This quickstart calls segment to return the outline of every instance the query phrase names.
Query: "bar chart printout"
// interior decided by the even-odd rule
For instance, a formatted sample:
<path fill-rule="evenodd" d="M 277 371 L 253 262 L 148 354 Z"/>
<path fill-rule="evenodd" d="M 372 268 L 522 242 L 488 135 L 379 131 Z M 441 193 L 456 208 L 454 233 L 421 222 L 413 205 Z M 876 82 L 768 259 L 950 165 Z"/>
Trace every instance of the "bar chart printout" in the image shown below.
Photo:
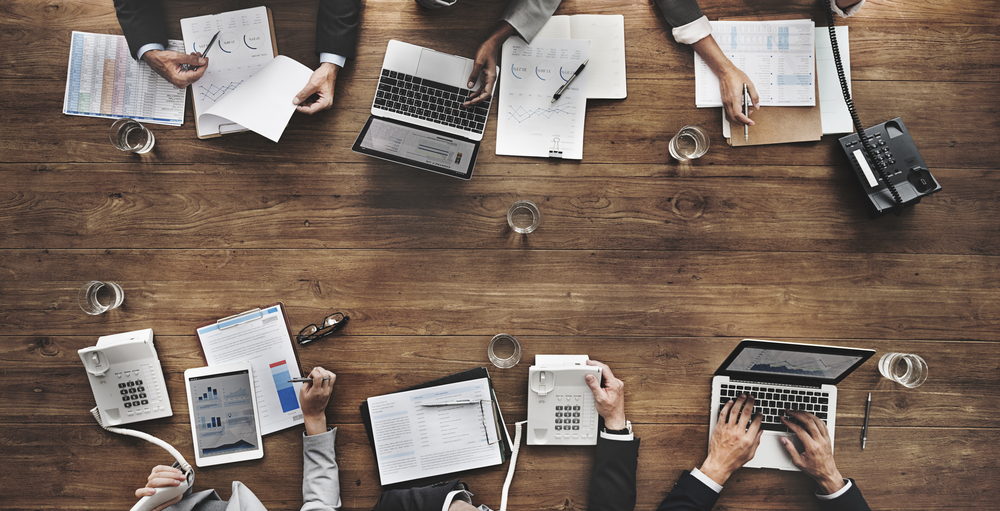
<path fill-rule="evenodd" d="M 130 54 L 126 40 L 123 36 L 73 31 L 72 36 L 63 113 L 69 115 L 111 118 L 132 118 L 142 122 L 178 126 L 183 125 L 186 96 L 186 88 L 178 89 L 157 74 L 144 62 L 134 60 Z M 169 40 L 167 49 L 183 51 L 183 41 Z"/>
<path fill-rule="evenodd" d="M 287 381 L 291 378 L 285 359 L 280 361 L 270 364 L 271 373 L 275 384 L 282 410 L 282 412 L 286 413 L 299 408 L 299 404 L 297 400 L 296 393 L 294 386 Z"/>

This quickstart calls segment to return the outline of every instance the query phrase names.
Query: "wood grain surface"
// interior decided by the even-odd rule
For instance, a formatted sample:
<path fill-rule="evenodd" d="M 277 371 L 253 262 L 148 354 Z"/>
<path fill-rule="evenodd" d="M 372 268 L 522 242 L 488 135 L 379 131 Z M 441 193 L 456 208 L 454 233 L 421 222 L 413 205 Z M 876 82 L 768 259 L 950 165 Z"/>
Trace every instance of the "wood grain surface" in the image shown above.
<path fill-rule="evenodd" d="M 1000 424 L 990 403 L 1000 390 L 1000 56 L 1000 4 L 996 1 L 869 0 L 857 16 L 836 23 L 850 26 L 853 91 L 865 126 L 901 116 L 943 190 L 897 216 L 871 221 L 834 135 L 817 142 L 734 149 L 720 136 L 720 109 L 694 109 L 693 52 L 675 41 L 653 0 L 572 0 L 556 14 L 624 14 L 629 98 L 588 102 L 582 162 L 496 156 L 496 112 L 490 116 L 473 180 L 463 182 L 368 158 L 349 151 L 367 116 L 387 41 L 398 39 L 469 57 L 496 25 L 506 1 L 464 0 L 450 10 L 426 11 L 411 0 L 365 0 L 357 54 L 338 77 L 333 109 L 314 116 L 294 115 L 279 144 L 250 133 L 198 141 L 189 105 L 183 127 L 152 126 L 157 145 L 148 156 L 122 155 L 107 142 L 108 120 L 62 115 L 71 31 L 121 34 L 111 0 L 10 0 L 0 4 L 0 328 L 0 460 L 4 460 L 0 510 L 129 509 L 153 465 L 172 461 L 164 451 L 143 441 L 106 433 L 92 421 L 93 398 L 77 350 L 94 345 L 98 336 L 152 327 L 175 415 L 136 426 L 192 455 L 182 371 L 204 364 L 194 327 L 243 310 L 281 300 L 294 330 L 341 310 L 353 318 L 342 333 L 298 350 L 303 370 L 320 364 L 339 374 L 327 417 L 338 428 L 337 451 L 345 511 L 370 510 L 382 489 L 357 408 L 364 399 L 488 363 L 485 346 L 496 332 L 513 333 L 525 348 L 520 365 L 491 372 L 508 424 L 526 418 L 527 370 L 536 354 L 583 353 L 608 363 L 627 386 L 626 412 L 641 440 L 637 510 L 655 509 L 681 472 L 699 465 L 707 452 L 710 377 L 741 338 L 757 338 L 876 349 L 877 354 L 841 384 L 835 459 L 843 475 L 856 479 L 873 509 L 995 509 L 1000 497 Z M 593 448 L 523 447 L 509 510 L 584 510 L 587 506 Z M 215 488 L 228 499 L 232 480 L 245 482 L 271 510 L 297 510 L 301 503 L 301 427 L 267 436 L 263 460 L 198 469 L 196 489 Z M 815 510 L 814 483 L 802 474 L 743 469 L 727 482 L 716 510 Z M 270 1 L 280 52 L 314 68 L 315 0 Z M 793 13 L 827 23 L 820 2 L 812 0 L 701 0 L 708 18 Z M 931 377 L 918 389 L 906 389 L 879 376 L 877 358 L 893 351 L 922 354 Z M 119 282 L 127 295 L 121 309 L 89 317 L 77 306 L 77 289 L 93 278 Z M 666 143 L 687 123 L 708 127 L 712 146 L 703 159 L 681 165 L 670 158 Z M 169 36 L 180 39 L 179 18 L 250 7 L 259 1 L 163 1 Z M 461 474 L 481 502 L 498 510 L 505 465 Z M 542 210 L 541 228 L 527 237 L 513 233 L 504 220 L 510 203 L 532 199 Z M 874 394 L 867 448 L 859 449 L 866 393 Z"/>

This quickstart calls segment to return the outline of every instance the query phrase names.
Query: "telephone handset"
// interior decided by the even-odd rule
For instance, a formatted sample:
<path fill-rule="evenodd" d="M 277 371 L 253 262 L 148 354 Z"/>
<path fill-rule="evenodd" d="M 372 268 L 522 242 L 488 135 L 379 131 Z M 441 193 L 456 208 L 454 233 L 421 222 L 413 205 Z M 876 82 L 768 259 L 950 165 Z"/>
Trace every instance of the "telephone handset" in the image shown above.
<path fill-rule="evenodd" d="M 143 329 L 99 338 L 96 346 L 77 350 L 86 369 L 98 409 L 105 423 L 109 425 L 118 425 L 171 416 L 172 411 L 165 385 L 162 369 L 153 345 L 153 329 Z"/>
<path fill-rule="evenodd" d="M 898 216 L 902 208 L 917 204 L 924 197 L 940 191 L 942 187 L 931 174 L 908 131 L 899 117 L 864 130 L 850 94 L 839 52 L 834 26 L 834 14 L 832 6 L 827 4 L 827 14 L 832 50 L 845 100 L 857 132 L 838 139 L 868 200 L 869 217 L 875 219 L 891 212 Z"/>
<path fill-rule="evenodd" d="M 588 355 L 536 355 L 535 364 L 529 368 L 527 426 L 527 445 L 595 445 L 597 441 L 598 417 L 592 392 L 585 379 L 588 373 L 600 378 L 601 374 L 600 368 L 587 365 Z"/>

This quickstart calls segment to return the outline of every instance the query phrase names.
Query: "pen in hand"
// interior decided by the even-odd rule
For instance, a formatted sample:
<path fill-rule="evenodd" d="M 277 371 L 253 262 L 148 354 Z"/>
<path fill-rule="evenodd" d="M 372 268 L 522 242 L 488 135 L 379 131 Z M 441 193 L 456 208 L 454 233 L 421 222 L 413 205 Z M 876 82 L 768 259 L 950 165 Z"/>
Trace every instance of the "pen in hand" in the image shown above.
<path fill-rule="evenodd" d="M 589 61 L 589 58 L 583 62 L 571 76 L 554 94 L 551 103 L 553 103 L 557 101 L 568 87 L 578 75 L 582 72 Z"/>
<path fill-rule="evenodd" d="M 294 378 L 287 381 L 289 383 L 312 383 L 314 379 L 306 377 L 304 378 Z M 324 377 L 322 381 L 327 381 L 331 379 L 328 377 Z"/>
<path fill-rule="evenodd" d="M 200 56 L 202 58 L 207 58 L 208 51 L 211 49 L 217 38 L 221 32 L 221 29 L 213 36 Z M 193 71 L 197 70 L 200 66 L 188 66 L 188 70 Z"/>
<path fill-rule="evenodd" d="M 745 82 L 743 85 L 743 112 L 744 116 L 749 117 L 749 109 L 751 101 L 748 90 L 748 86 Z M 745 142 L 748 142 L 749 136 L 749 125 L 744 123 L 745 137 Z"/>

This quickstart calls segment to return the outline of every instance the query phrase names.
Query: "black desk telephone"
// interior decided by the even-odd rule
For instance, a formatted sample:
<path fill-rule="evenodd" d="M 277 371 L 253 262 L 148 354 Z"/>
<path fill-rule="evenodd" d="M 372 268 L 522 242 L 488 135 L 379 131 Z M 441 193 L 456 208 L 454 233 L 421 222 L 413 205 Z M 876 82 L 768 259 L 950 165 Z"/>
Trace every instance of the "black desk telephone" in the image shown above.
<path fill-rule="evenodd" d="M 940 191 L 942 187 L 931 174 L 903 122 L 899 117 L 864 130 L 852 100 L 841 61 L 834 26 L 834 14 L 832 8 L 828 3 L 827 12 L 832 50 L 844 96 L 857 132 L 838 139 L 868 200 L 869 217 L 875 219 L 891 212 L 899 216 L 902 208 L 917 204 L 924 197 Z M 864 138 L 859 138 L 859 133 L 864 133 Z"/>

